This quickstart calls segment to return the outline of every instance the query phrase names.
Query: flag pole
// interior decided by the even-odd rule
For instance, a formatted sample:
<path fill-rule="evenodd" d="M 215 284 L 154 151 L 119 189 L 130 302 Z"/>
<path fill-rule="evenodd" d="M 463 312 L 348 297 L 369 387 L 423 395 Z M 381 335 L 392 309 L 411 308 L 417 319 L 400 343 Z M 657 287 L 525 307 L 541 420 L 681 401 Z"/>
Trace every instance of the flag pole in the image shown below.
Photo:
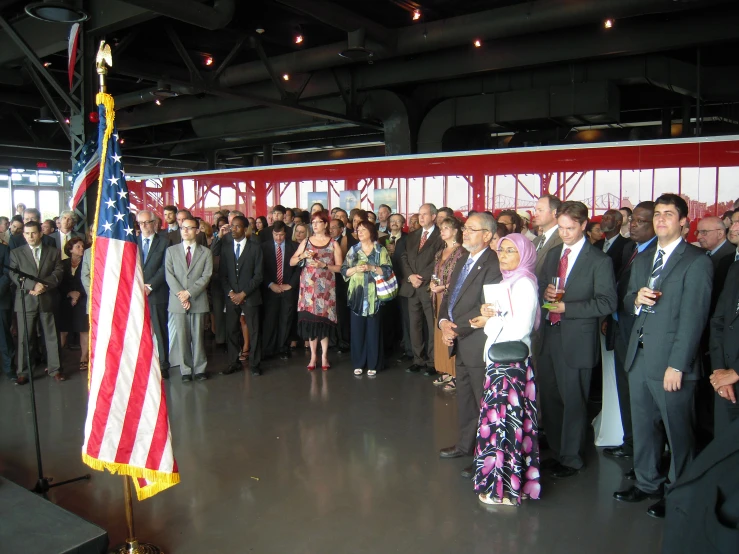
<path fill-rule="evenodd" d="M 117 554 L 160 554 L 163 552 L 157 547 L 147 543 L 141 543 L 135 538 L 135 534 L 133 512 L 133 503 L 129 476 L 122 475 L 124 490 L 124 500 L 125 514 L 127 525 L 127 537 L 125 542 L 111 551 Z M 106 79 L 108 68 L 112 67 L 112 59 L 110 47 L 103 39 L 100 44 L 98 52 L 96 56 L 96 68 L 99 75 L 100 87 L 100 93 L 107 93 Z M 95 227 L 97 230 L 97 217 L 98 213 L 96 210 Z M 101 166 L 100 177 L 102 179 L 103 174 Z"/>

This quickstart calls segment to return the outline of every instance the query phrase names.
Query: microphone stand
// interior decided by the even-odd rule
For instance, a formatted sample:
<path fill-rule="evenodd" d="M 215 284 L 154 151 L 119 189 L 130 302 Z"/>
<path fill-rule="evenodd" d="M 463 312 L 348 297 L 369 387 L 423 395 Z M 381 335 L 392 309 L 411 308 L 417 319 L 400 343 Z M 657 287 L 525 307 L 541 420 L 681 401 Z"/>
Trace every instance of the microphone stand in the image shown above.
<path fill-rule="evenodd" d="M 89 480 L 91 477 L 90 473 L 85 475 L 53 484 L 49 483 L 54 479 L 44 477 L 37 414 L 35 390 L 33 372 L 33 367 L 31 363 L 29 335 L 28 328 L 28 319 L 26 309 L 26 294 L 28 294 L 24 287 L 25 281 L 30 280 L 44 285 L 48 287 L 50 283 L 46 282 L 38 277 L 24 272 L 19 269 L 12 267 L 8 267 L 9 270 L 17 275 L 20 286 L 21 302 L 23 313 L 25 349 L 26 362 L 28 367 L 31 396 L 31 406 L 38 477 L 35 487 L 30 491 L 40 494 L 48 500 L 47 493 L 50 488 L 55 487 L 82 480 Z"/>

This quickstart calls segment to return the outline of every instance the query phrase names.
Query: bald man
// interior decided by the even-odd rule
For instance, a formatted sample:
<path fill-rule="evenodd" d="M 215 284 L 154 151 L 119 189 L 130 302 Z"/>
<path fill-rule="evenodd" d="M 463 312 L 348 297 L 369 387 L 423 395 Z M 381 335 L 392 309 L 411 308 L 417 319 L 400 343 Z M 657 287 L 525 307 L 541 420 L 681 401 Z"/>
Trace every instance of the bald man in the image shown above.
<path fill-rule="evenodd" d="M 709 216 L 700 220 L 697 227 L 697 231 L 698 241 L 701 247 L 705 249 L 710 257 L 715 271 L 718 267 L 720 261 L 725 257 L 733 254 L 735 249 L 731 243 L 727 240 L 727 232 L 726 227 L 721 218 L 714 216 Z"/>

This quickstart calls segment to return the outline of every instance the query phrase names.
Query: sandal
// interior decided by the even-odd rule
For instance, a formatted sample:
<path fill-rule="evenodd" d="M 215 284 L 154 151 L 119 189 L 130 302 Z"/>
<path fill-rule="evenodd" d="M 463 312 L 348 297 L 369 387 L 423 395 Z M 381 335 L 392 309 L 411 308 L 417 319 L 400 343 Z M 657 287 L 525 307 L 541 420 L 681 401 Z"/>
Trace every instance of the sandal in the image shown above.
<path fill-rule="evenodd" d="M 238 361 L 244 361 L 249 359 L 249 352 L 247 351 L 241 351 L 238 359 L 240 360 Z"/>
<path fill-rule="evenodd" d="M 359 368 L 355 369 L 354 370 L 354 375 L 359 376 L 361 376 L 363 372 L 363 369 Z"/>
<path fill-rule="evenodd" d="M 80 371 L 86 371 L 88 368 L 88 362 L 86 361 L 81 361 L 80 364 Z"/>
<path fill-rule="evenodd" d="M 452 378 L 442 387 L 442 390 L 447 391 L 455 391 L 456 389 L 456 379 Z"/>
<path fill-rule="evenodd" d="M 448 374 L 442 374 L 431 383 L 435 386 L 440 386 L 445 384 L 453 380 L 452 376 Z"/>
<path fill-rule="evenodd" d="M 367 375 L 371 377 L 377 376 L 376 375 L 376 370 L 371 370 L 371 369 L 367 371 Z"/>

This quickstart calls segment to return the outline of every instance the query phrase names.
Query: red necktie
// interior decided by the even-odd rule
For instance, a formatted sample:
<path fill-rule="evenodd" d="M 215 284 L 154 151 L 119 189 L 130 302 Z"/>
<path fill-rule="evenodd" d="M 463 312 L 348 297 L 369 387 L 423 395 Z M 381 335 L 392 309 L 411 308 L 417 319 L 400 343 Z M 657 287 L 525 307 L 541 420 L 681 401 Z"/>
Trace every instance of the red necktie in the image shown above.
<path fill-rule="evenodd" d="M 624 271 L 628 269 L 632 263 L 639 252 L 639 248 L 635 246 L 634 250 L 624 269 Z"/>
<path fill-rule="evenodd" d="M 428 231 L 424 231 L 422 235 L 418 250 L 420 251 L 426 243 L 428 235 Z"/>
<path fill-rule="evenodd" d="M 566 248 L 559 262 L 558 272 L 558 276 L 560 281 L 560 287 L 564 289 L 568 266 L 568 256 L 571 250 L 568 248 Z M 555 313 L 550 313 L 549 317 L 550 323 L 559 323 L 561 320 L 561 314 Z"/>
<path fill-rule="evenodd" d="M 283 257 L 281 247 L 280 245 L 277 245 L 276 251 L 277 273 L 277 284 L 279 285 L 283 284 Z"/>
<path fill-rule="evenodd" d="M 189 269 L 191 262 L 192 259 L 191 248 L 191 247 L 188 246 L 187 249 L 186 258 L 186 262 Z"/>

